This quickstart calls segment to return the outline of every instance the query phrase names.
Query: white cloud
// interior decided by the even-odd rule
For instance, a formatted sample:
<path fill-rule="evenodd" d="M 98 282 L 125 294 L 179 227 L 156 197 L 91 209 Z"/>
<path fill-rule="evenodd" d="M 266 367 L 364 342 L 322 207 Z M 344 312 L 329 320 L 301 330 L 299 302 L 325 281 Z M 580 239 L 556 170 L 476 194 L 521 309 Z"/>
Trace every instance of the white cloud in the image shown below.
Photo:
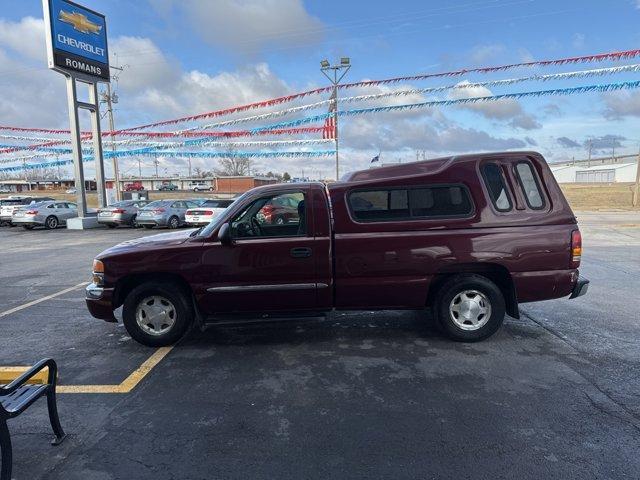
<path fill-rule="evenodd" d="M 13 50 L 18 54 L 26 56 L 31 59 L 46 62 L 45 32 L 43 19 L 37 19 L 33 17 L 24 17 L 18 22 L 12 22 L 0 19 L 0 45 Z"/>
<path fill-rule="evenodd" d="M 471 60 L 473 64 L 480 65 L 484 65 L 488 62 L 493 61 L 497 57 L 502 56 L 506 50 L 505 46 L 500 44 L 490 44 L 488 45 L 480 45 L 473 48 L 470 55 Z"/>
<path fill-rule="evenodd" d="M 228 47 L 240 52 L 257 53 L 268 45 L 287 46 L 295 46 L 313 43 L 322 37 L 323 25 L 321 21 L 307 12 L 301 0 L 155 0 L 151 0 L 153 5 L 169 20 L 174 18 L 174 11 L 184 12 L 188 20 L 199 35 L 208 43 Z"/>
<path fill-rule="evenodd" d="M 640 92 L 621 91 L 601 94 L 605 105 L 604 114 L 606 118 L 615 119 L 631 116 L 632 117 L 636 117 L 640 116 Z"/>
<path fill-rule="evenodd" d="M 507 121 L 513 127 L 528 130 L 540 128 L 541 126 L 532 116 L 524 112 L 519 102 L 514 99 L 502 99 L 494 101 L 462 104 L 458 108 L 475 112 L 489 119 Z M 483 86 L 474 86 L 470 87 L 454 89 L 450 91 L 449 98 L 458 99 L 489 96 L 494 95 L 491 90 Z M 471 84 L 467 80 L 458 83 L 458 85 Z"/>

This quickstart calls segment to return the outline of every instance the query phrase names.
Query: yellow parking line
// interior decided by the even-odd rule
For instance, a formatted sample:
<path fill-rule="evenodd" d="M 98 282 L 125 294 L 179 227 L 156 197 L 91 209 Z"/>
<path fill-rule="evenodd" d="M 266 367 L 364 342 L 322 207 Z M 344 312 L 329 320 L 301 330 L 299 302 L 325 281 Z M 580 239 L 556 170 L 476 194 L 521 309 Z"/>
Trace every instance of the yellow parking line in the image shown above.
<path fill-rule="evenodd" d="M 45 301 L 59 296 L 79 288 L 87 285 L 90 282 L 84 282 L 71 287 L 67 288 L 58 292 L 32 301 L 25 304 L 21 305 L 0 313 L 0 318 L 4 317 L 11 314 L 22 310 Z"/>
<path fill-rule="evenodd" d="M 58 393 L 125 393 L 131 392 L 144 378 L 174 347 L 170 346 L 168 347 L 160 347 L 139 367 L 133 372 L 121 383 L 117 385 L 58 385 L 57 390 Z"/>
<path fill-rule="evenodd" d="M 30 366 L 0 366 L 0 385 L 8 384 L 30 369 Z M 48 379 L 48 368 L 45 368 L 32 377 L 28 382 L 30 384 L 45 384 Z"/>

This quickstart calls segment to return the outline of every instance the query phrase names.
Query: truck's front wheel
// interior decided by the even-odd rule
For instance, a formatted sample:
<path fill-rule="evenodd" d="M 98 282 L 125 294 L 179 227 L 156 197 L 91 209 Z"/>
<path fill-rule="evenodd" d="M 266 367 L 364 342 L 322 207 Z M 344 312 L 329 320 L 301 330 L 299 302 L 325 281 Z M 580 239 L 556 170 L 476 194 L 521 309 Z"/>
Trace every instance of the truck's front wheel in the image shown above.
<path fill-rule="evenodd" d="M 471 342 L 482 340 L 490 336 L 498 330 L 503 321 L 505 313 L 505 301 L 501 290 L 490 280 L 484 276 L 473 274 L 466 274 L 462 275 L 456 275 L 443 284 L 438 293 L 434 307 L 434 312 L 444 332 L 451 338 L 458 341 Z"/>
<path fill-rule="evenodd" d="M 123 307 L 123 322 L 130 336 L 142 344 L 155 347 L 173 344 L 183 336 L 192 322 L 194 317 L 193 309 L 188 297 L 181 289 L 172 284 L 156 282 L 147 282 L 133 289 L 126 298 Z"/>

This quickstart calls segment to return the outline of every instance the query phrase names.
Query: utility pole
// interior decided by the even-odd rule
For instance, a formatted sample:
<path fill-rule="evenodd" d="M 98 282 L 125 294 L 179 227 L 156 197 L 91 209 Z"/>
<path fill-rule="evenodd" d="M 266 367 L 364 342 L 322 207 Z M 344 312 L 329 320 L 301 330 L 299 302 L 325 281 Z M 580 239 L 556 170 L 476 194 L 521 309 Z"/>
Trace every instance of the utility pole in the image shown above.
<path fill-rule="evenodd" d="M 114 183 L 116 191 L 116 202 L 121 200 L 119 169 L 116 153 L 116 143 L 113 108 L 113 104 L 118 103 L 118 97 L 116 93 L 112 91 L 110 81 L 106 85 L 106 92 L 102 92 L 101 97 L 101 103 L 106 103 L 107 107 L 107 114 L 109 118 L 109 127 L 111 134 L 111 149 L 113 154 L 112 158 L 112 162 L 114 174 Z M 112 66 L 109 68 L 122 72 L 125 67 Z M 112 80 L 117 81 L 119 74 L 112 74 Z"/>
<path fill-rule="evenodd" d="M 588 163 L 587 167 L 590 167 L 591 158 L 592 154 L 592 139 L 590 138 L 588 142 Z"/>
<path fill-rule="evenodd" d="M 640 148 L 639 151 L 637 161 L 637 167 L 636 176 L 633 194 L 632 205 L 636 208 L 640 203 Z"/>
<path fill-rule="evenodd" d="M 350 58 L 346 57 L 342 57 L 340 60 L 340 64 L 335 65 L 331 65 L 329 61 L 325 59 L 320 62 L 321 66 L 321 71 L 325 76 L 333 84 L 332 101 L 330 105 L 330 109 L 333 113 L 333 129 L 335 144 L 336 181 L 339 181 L 339 154 L 338 115 L 338 84 L 344 77 L 350 68 Z"/>
<path fill-rule="evenodd" d="M 158 168 L 159 162 L 157 158 L 154 159 L 155 171 L 155 177 L 158 178 Z"/>

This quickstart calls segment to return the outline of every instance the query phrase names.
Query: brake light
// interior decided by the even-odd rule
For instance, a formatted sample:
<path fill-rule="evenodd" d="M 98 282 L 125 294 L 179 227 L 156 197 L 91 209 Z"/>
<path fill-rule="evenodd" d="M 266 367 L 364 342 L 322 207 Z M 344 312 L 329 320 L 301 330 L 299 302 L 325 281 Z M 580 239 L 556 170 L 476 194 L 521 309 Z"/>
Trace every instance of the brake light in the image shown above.
<path fill-rule="evenodd" d="M 202 212 L 202 215 L 213 215 L 213 211 L 207 210 Z"/>
<path fill-rule="evenodd" d="M 112 209 L 112 213 L 121 214 L 125 213 L 125 210 L 123 209 L 118 208 L 113 210 Z"/>
<path fill-rule="evenodd" d="M 25 212 L 25 215 L 37 215 L 38 213 L 38 211 L 36 210 L 29 210 Z"/>
<path fill-rule="evenodd" d="M 273 212 L 274 208 L 274 206 L 272 205 L 264 205 L 266 206 L 262 207 L 261 211 L 266 214 Z"/>
<path fill-rule="evenodd" d="M 581 234 L 579 230 L 573 230 L 571 236 L 571 256 L 572 262 L 579 264 L 581 259 L 582 249 L 582 241 Z"/>
<path fill-rule="evenodd" d="M 151 210 L 155 213 L 164 213 L 165 211 L 165 209 L 163 208 L 155 208 L 157 209 Z"/>

